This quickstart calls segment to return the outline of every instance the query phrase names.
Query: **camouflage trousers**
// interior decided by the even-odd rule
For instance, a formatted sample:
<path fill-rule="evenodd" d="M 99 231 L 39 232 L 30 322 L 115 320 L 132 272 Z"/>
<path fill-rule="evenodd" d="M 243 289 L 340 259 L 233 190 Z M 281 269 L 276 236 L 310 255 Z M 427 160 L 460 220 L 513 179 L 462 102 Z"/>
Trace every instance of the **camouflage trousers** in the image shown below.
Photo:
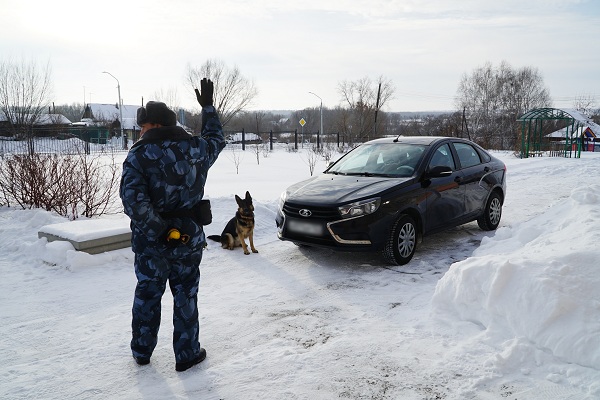
<path fill-rule="evenodd" d="M 197 298 L 200 276 L 199 265 L 202 258 L 201 251 L 184 258 L 174 259 L 168 259 L 152 256 L 135 254 L 135 271 L 138 283 L 137 283 L 132 311 L 132 333 L 131 348 L 134 356 L 140 358 L 150 358 L 156 346 L 161 318 L 161 299 L 164 293 L 168 281 L 173 297 L 173 347 L 177 363 L 190 361 L 196 358 L 200 352 Z"/>

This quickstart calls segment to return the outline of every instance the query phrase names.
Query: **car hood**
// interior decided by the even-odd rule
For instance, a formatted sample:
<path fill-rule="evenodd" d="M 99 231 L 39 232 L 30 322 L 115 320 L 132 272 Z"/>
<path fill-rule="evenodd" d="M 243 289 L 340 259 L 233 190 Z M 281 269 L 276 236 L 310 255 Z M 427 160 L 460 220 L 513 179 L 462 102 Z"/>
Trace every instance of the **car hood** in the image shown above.
<path fill-rule="evenodd" d="M 341 204 L 377 196 L 390 189 L 410 180 L 411 178 L 364 177 L 360 176 L 347 176 L 328 174 L 323 174 L 295 184 L 289 187 L 286 192 L 287 196 L 286 200 L 294 203 L 328 205 Z"/>

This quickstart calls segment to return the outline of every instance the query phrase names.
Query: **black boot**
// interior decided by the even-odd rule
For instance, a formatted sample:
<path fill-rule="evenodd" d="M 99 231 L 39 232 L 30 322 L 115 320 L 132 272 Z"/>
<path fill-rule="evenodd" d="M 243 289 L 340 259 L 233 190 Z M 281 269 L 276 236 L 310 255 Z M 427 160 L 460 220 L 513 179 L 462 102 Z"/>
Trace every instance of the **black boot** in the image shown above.
<path fill-rule="evenodd" d="M 186 370 L 198 364 L 203 361 L 206 357 L 206 350 L 203 348 L 201 348 L 198 357 L 190 361 L 186 362 L 176 363 L 176 368 L 175 366 L 176 371 L 181 372 Z"/>
<path fill-rule="evenodd" d="M 149 358 L 139 357 L 133 356 L 133 357 L 138 365 L 143 366 L 141 365 L 146 365 L 150 363 L 150 359 Z"/>

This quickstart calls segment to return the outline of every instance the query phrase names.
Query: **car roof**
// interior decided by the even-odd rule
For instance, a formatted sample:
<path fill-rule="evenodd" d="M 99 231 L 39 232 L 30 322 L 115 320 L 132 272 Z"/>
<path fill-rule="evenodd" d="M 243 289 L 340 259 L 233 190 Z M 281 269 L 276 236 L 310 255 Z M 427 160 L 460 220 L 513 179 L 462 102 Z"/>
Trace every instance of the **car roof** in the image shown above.
<path fill-rule="evenodd" d="M 377 139 L 372 140 L 366 143 L 402 143 L 409 144 L 430 145 L 443 140 L 450 139 L 458 139 L 456 138 L 445 137 L 439 136 L 403 136 L 401 135 L 396 137 L 389 137 Z"/>

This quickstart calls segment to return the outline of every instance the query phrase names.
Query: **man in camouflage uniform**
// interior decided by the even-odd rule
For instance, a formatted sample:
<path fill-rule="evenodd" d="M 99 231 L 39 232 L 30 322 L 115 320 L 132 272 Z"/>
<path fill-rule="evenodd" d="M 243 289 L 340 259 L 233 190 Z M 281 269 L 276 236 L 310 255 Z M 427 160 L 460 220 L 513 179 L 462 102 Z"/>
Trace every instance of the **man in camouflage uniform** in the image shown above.
<path fill-rule="evenodd" d="M 201 137 L 189 135 L 183 128 L 176 126 L 176 114 L 163 103 L 151 101 L 138 110 L 137 123 L 142 128 L 140 140 L 133 145 L 124 162 L 120 191 L 125 213 L 131 218 L 132 249 L 135 254 L 135 270 L 137 282 L 132 312 L 132 334 L 131 347 L 134 358 L 139 365 L 148 364 L 156 344 L 161 316 L 161 300 L 168 280 L 174 300 L 173 321 L 174 328 L 173 343 L 177 371 L 183 371 L 201 362 L 206 356 L 206 350 L 200 347 L 197 296 L 200 276 L 199 267 L 205 242 L 205 236 L 201 223 L 191 211 L 196 210 L 202 199 L 208 171 L 225 145 L 220 121 L 213 104 L 213 83 L 203 78 L 200 91 L 196 90 L 198 100 L 202 107 L 202 128 Z"/>

